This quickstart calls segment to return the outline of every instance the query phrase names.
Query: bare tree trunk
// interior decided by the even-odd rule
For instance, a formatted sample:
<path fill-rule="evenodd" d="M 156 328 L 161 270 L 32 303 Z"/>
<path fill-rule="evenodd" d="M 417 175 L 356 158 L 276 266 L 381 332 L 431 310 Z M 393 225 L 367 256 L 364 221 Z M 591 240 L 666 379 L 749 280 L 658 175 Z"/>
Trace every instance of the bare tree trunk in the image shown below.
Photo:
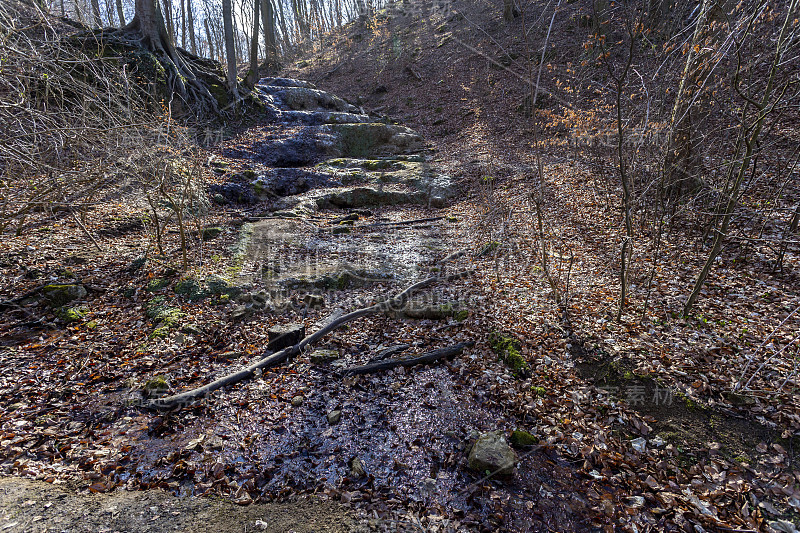
<path fill-rule="evenodd" d="M 185 0 L 181 0 L 180 4 L 181 24 L 181 46 L 185 51 L 186 47 L 186 5 Z"/>
<path fill-rule="evenodd" d="M 251 36 L 250 47 L 250 65 L 246 82 L 249 87 L 254 87 L 259 78 L 258 67 L 258 60 L 259 26 L 260 22 L 259 17 L 260 0 L 253 0 L 254 13 L 253 14 L 253 32 Z"/>
<path fill-rule="evenodd" d="M 164 14 L 166 18 L 166 27 L 167 33 L 169 37 L 170 43 L 174 44 L 175 40 L 175 28 L 173 20 L 172 4 L 172 0 L 164 0 Z"/>
<path fill-rule="evenodd" d="M 81 0 L 74 0 L 73 4 L 75 12 L 76 17 L 81 24 L 85 24 L 85 19 L 83 14 L 84 10 L 83 6 L 81 4 Z"/>
<path fill-rule="evenodd" d="M 208 57 L 213 59 L 215 58 L 214 39 L 211 30 L 209 26 L 209 20 L 206 16 L 204 19 L 204 24 L 206 33 L 206 37 L 208 44 L 209 49 L 208 53 Z"/>
<path fill-rule="evenodd" d="M 91 6 L 93 18 L 94 23 L 95 27 L 99 28 L 103 26 L 102 17 L 101 19 L 99 4 L 99 0 L 91 0 Z"/>
<path fill-rule="evenodd" d="M 126 23 L 125 18 L 122 0 L 116 0 L 116 7 L 119 20 L 120 27 L 124 27 Z"/>
<path fill-rule="evenodd" d="M 189 37 L 191 49 L 191 52 L 196 55 L 197 53 L 197 46 L 195 34 L 194 23 L 193 9 L 192 0 L 186 0 L 187 12 L 187 17 Z"/>
<path fill-rule="evenodd" d="M 234 37 L 232 9 L 231 0 L 222 0 L 223 20 L 225 47 L 227 63 L 227 74 L 229 87 L 232 92 L 236 93 L 237 79 L 237 64 Z"/>
<path fill-rule="evenodd" d="M 275 11 L 273 7 L 272 0 L 261 0 L 261 15 L 264 34 L 265 50 L 265 65 L 267 69 L 276 69 L 278 65 L 277 54 L 276 26 L 275 23 Z"/>
<path fill-rule="evenodd" d="M 280 0 L 276 0 L 277 2 L 278 10 L 277 8 L 278 19 L 282 34 L 283 35 L 284 43 L 288 45 L 289 41 L 290 35 L 286 21 L 285 17 L 284 8 L 284 3 Z"/>

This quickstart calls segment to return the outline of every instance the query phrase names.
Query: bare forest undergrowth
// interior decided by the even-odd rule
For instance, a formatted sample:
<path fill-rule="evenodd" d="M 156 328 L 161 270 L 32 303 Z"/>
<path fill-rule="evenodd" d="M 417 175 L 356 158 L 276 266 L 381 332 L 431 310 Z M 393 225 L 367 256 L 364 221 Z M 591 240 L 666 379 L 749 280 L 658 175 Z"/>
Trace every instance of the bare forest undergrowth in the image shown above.
<path fill-rule="evenodd" d="M 676 188 L 662 187 L 659 171 L 674 101 L 693 31 L 666 38 L 690 13 L 665 16 L 661 32 L 638 33 L 631 14 L 612 7 L 600 17 L 588 2 L 521 4 L 520 15 L 504 22 L 502 4 L 458 1 L 417 9 L 413 3 L 364 17 L 309 47 L 299 60 L 256 90 L 266 107 L 256 126 L 213 131 L 174 125 L 167 102 L 135 139 L 119 136 L 107 153 L 93 140 L 75 146 L 57 119 L 44 132 L 48 142 L 87 161 L 56 173 L 51 153 L 25 152 L 16 167 L 5 151 L 0 256 L 0 470 L 6 474 L 0 528 L 25 531 L 58 527 L 50 507 L 93 512 L 91 526 L 155 531 L 196 527 L 186 517 L 227 515 L 217 528 L 266 530 L 583 531 L 794 531 L 800 515 L 798 352 L 800 268 L 796 224 L 798 123 L 796 104 L 768 117 L 719 254 L 694 306 L 685 314 L 685 303 L 715 241 L 731 180 L 724 147 L 739 146 L 735 113 L 705 112 L 701 172 Z M 317 343 L 195 403 L 170 410 L 151 409 L 160 398 L 197 388 L 281 349 L 275 333 L 305 328 L 290 346 L 348 312 L 372 306 L 379 310 L 332 332 Z M 480 435 L 499 430 L 512 441 L 519 464 L 510 477 L 470 469 L 470 450 Z M 770 52 L 752 44 L 752 35 L 774 35 L 786 12 L 769 4 L 753 28 L 729 41 L 757 59 L 741 77 L 764 80 Z M 81 125 L 112 135 L 124 108 L 104 107 L 102 93 Z M 364 366 L 456 346 L 460 350 L 423 366 L 364 370 Z M 429 275 L 435 277 L 411 308 L 387 309 L 386 299 Z M 705 105 L 727 107 L 726 77 L 705 73 L 716 92 L 696 96 Z M 790 57 L 778 83 L 788 96 L 796 90 L 797 59 Z M 12 180 L 27 161 L 38 170 L 33 188 Z M 25 134 L 7 121 L 8 139 Z M 119 95 L 124 87 L 110 83 L 105 94 Z M 132 508 L 130 523 L 113 513 Z"/>

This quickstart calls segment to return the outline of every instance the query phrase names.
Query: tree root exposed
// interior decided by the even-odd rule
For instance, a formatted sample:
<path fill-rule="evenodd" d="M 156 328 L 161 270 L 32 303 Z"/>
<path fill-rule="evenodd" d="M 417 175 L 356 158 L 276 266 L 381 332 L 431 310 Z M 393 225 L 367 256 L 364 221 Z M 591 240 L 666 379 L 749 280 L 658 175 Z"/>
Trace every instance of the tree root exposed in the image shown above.
<path fill-rule="evenodd" d="M 143 403 L 142 407 L 159 410 L 168 410 L 185 406 L 206 397 L 215 391 L 223 387 L 235 384 L 260 374 L 262 369 L 280 364 L 302 353 L 305 348 L 317 342 L 329 333 L 347 323 L 363 317 L 379 314 L 392 309 L 402 309 L 405 304 L 414 293 L 439 281 L 450 281 L 468 276 L 472 272 L 467 271 L 445 277 L 431 277 L 411 285 L 395 296 L 372 306 L 356 310 L 333 320 L 316 332 L 306 337 L 295 345 L 284 349 L 263 358 L 251 365 L 241 370 L 222 377 L 206 385 L 189 391 L 166 397 L 154 399 Z M 447 354 L 438 356 L 438 358 L 446 357 Z M 459 350 L 463 350 L 463 345 Z"/>
<path fill-rule="evenodd" d="M 349 375 L 366 374 L 394 368 L 400 366 L 405 366 L 407 367 L 435 362 L 440 360 L 458 355 L 466 348 L 475 345 L 473 341 L 460 343 L 447 347 L 431 351 L 415 357 L 395 359 L 392 359 L 349 368 L 343 371 L 344 375 Z"/>
<path fill-rule="evenodd" d="M 143 37 L 136 26 L 129 26 L 125 28 L 91 32 L 73 37 L 85 49 L 97 47 L 99 56 L 119 54 L 123 61 L 133 62 L 132 71 L 144 76 L 146 80 L 153 83 L 167 95 L 170 101 L 174 95 L 178 97 L 184 107 L 184 111 L 191 110 L 197 116 L 212 114 L 219 115 L 221 111 L 218 98 L 213 95 L 210 89 L 210 82 L 221 88 L 225 87 L 221 69 L 215 62 L 198 57 L 184 50 L 163 42 Z M 159 67 L 142 62 L 150 53 L 151 61 L 156 61 Z M 225 99 L 230 98 L 226 91 Z"/>

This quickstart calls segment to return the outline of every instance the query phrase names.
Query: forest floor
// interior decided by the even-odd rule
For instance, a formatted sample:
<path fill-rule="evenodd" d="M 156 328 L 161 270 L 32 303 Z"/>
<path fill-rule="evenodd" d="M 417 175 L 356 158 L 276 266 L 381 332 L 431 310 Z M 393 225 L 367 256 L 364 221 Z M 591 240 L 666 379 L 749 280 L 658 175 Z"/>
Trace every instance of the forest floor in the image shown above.
<path fill-rule="evenodd" d="M 800 508 L 799 403 L 793 359 L 774 357 L 800 327 L 789 313 L 798 306 L 798 255 L 789 252 L 783 272 L 773 273 L 767 249 L 728 250 L 692 317 L 678 313 L 703 256 L 703 245 L 687 247 L 677 226 L 655 250 L 641 242 L 628 310 L 615 322 L 620 221 L 612 172 L 592 166 L 588 155 L 558 137 L 565 118 L 554 114 L 546 151 L 545 233 L 555 284 L 568 298 L 558 306 L 540 264 L 541 242 L 530 194 L 535 166 L 517 75 L 485 58 L 507 62 L 481 28 L 511 48 L 514 32 L 504 29 L 497 6 L 472 7 L 457 1 L 457 10 L 416 21 L 389 18 L 368 29 L 356 23 L 283 73 L 311 81 L 371 113 L 396 118 L 422 135 L 415 147 L 397 145 L 414 132 L 376 128 L 395 153 L 382 154 L 354 144 L 355 154 L 328 154 L 330 126 L 266 121 L 232 136 L 203 155 L 208 211 L 192 220 L 186 270 L 181 264 L 180 234 L 171 226 L 158 254 L 144 197 L 114 196 L 87 213 L 82 228 L 66 211 L 34 216 L 21 236 L 4 235 L 0 265 L 5 312 L 0 319 L 0 464 L 3 473 L 0 529 L 14 531 L 84 529 L 159 530 L 359 530 L 489 531 L 690 530 L 794 530 Z M 143 407 L 148 397 L 179 392 L 245 366 L 263 355 L 274 327 L 303 324 L 309 334 L 332 316 L 376 302 L 426 275 L 464 271 L 470 276 L 434 285 L 421 302 L 449 312 L 437 315 L 386 314 L 363 319 L 327 337 L 320 347 L 194 405 L 162 414 Z M 467 467 L 469 451 L 479 433 L 527 431 L 538 444 L 517 447 L 518 467 L 511 478 L 488 477 Z M 466 340 L 476 344 L 448 361 L 360 376 L 347 375 L 346 369 L 369 362 L 399 343 L 416 354 Z M 46 285 L 82 285 L 86 292 L 60 308 L 44 297 Z M 515 346 L 528 368 L 513 368 L 496 341 L 498 332 Z M 364 120 L 352 106 L 338 103 L 341 120 Z M 732 392 L 735 383 L 753 376 L 745 392 Z M 664 268 L 650 269 L 655 254 L 664 259 Z"/>

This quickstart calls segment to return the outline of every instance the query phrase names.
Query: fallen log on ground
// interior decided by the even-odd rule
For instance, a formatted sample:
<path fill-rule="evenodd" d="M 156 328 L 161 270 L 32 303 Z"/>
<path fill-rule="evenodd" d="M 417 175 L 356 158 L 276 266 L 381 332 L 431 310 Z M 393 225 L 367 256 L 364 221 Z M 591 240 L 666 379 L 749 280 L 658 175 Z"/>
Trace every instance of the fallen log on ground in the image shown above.
<path fill-rule="evenodd" d="M 343 374 L 350 375 L 365 374 L 394 368 L 400 366 L 415 366 L 419 364 L 425 364 L 434 362 L 460 354 L 465 348 L 473 346 L 475 343 L 470 341 L 431 351 L 415 357 L 392 359 L 344 369 Z"/>
<path fill-rule="evenodd" d="M 382 313 L 388 310 L 402 308 L 411 296 L 416 292 L 438 281 L 449 281 L 465 277 L 472 272 L 466 271 L 445 277 L 431 277 L 416 283 L 408 287 L 395 296 L 372 306 L 356 310 L 333 320 L 316 332 L 306 337 L 297 344 L 262 358 L 246 368 L 222 377 L 206 385 L 181 393 L 165 397 L 153 399 L 142 403 L 142 407 L 159 410 L 167 410 L 188 405 L 195 401 L 206 397 L 215 391 L 223 387 L 235 384 L 259 374 L 262 369 L 280 364 L 301 353 L 307 347 L 317 342 L 329 333 L 347 323 L 363 317 Z"/>

